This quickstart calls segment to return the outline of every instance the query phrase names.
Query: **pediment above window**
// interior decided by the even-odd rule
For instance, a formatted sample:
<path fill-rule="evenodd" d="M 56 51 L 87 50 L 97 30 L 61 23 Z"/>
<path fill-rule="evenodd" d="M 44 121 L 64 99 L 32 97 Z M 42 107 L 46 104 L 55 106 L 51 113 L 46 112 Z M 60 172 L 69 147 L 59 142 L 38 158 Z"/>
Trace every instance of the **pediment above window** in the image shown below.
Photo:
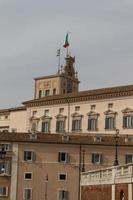
<path fill-rule="evenodd" d="M 133 113 L 133 109 L 131 109 L 127 107 L 128 108 L 126 108 L 123 110 L 121 111 L 124 113 Z"/>
<path fill-rule="evenodd" d="M 34 121 L 39 121 L 40 119 L 34 116 L 33 116 L 29 118 L 31 119 L 29 120 Z"/>
<path fill-rule="evenodd" d="M 66 119 L 67 117 L 67 116 L 60 114 L 59 114 L 55 116 L 57 120 L 58 119 Z"/>
<path fill-rule="evenodd" d="M 87 113 L 88 117 L 98 117 L 100 114 L 94 111 L 91 111 Z"/>
<path fill-rule="evenodd" d="M 74 117 L 78 117 L 82 118 L 84 116 L 76 112 L 75 112 L 70 116 Z"/>
<path fill-rule="evenodd" d="M 43 121 L 47 120 L 51 120 L 52 118 L 52 117 L 45 115 L 43 115 L 43 116 L 39 118 Z"/>
<path fill-rule="evenodd" d="M 105 111 L 104 114 L 107 115 L 116 115 L 117 113 L 118 112 L 108 109 L 110 110 Z"/>

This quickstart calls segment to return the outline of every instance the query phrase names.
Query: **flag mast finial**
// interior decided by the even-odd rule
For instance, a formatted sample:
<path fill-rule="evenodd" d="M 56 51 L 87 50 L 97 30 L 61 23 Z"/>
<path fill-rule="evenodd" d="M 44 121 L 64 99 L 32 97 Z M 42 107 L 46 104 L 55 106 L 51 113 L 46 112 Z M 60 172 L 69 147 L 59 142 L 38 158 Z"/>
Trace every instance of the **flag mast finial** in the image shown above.
<path fill-rule="evenodd" d="M 58 61 L 58 74 L 60 74 L 60 49 L 57 49 L 57 53 Z"/>

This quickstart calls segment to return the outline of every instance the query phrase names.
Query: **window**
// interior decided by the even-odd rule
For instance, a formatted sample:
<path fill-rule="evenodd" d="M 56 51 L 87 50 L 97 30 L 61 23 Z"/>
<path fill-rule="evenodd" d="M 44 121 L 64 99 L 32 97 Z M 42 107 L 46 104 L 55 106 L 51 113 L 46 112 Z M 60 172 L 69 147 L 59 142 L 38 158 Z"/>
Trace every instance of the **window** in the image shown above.
<path fill-rule="evenodd" d="M 73 119 L 72 122 L 72 131 L 81 131 L 81 119 Z"/>
<path fill-rule="evenodd" d="M 31 129 L 32 131 L 36 131 L 38 128 L 38 120 L 32 120 Z"/>
<path fill-rule="evenodd" d="M 63 190 L 59 190 L 59 196 L 58 200 L 68 200 L 68 191 Z"/>
<path fill-rule="evenodd" d="M 133 155 L 132 154 L 129 154 L 125 155 L 125 162 L 126 164 L 131 163 L 133 163 Z"/>
<path fill-rule="evenodd" d="M 53 95 L 57 94 L 56 93 L 56 89 L 54 87 L 53 91 Z"/>
<path fill-rule="evenodd" d="M 11 151 L 11 144 L 7 143 L 3 144 L 0 144 L 0 151 L 3 151 L 1 150 L 6 151 Z"/>
<path fill-rule="evenodd" d="M 106 116 L 105 121 L 105 129 L 111 129 L 109 130 L 114 129 L 115 129 L 115 117 L 113 116 Z"/>
<path fill-rule="evenodd" d="M 57 118 L 56 125 L 56 132 L 61 133 L 65 131 L 64 128 L 65 130 L 65 121 L 63 120 L 58 120 Z"/>
<path fill-rule="evenodd" d="M 38 95 L 40 99 L 42 96 L 42 90 L 39 90 L 39 95 Z"/>
<path fill-rule="evenodd" d="M 97 153 L 93 153 L 92 156 L 92 163 L 95 164 L 101 164 L 102 162 L 102 154 Z"/>
<path fill-rule="evenodd" d="M 8 119 L 8 115 L 5 115 L 5 119 Z"/>
<path fill-rule="evenodd" d="M 13 128 L 10 130 L 14 133 L 17 132 L 17 128 Z"/>
<path fill-rule="evenodd" d="M 76 106 L 75 109 L 75 111 L 79 111 L 80 110 L 80 106 Z"/>
<path fill-rule="evenodd" d="M 44 111 L 44 115 L 47 116 L 49 114 L 49 110 L 47 109 Z"/>
<path fill-rule="evenodd" d="M 66 174 L 61 173 L 60 175 L 59 173 L 59 180 L 66 180 Z"/>
<path fill-rule="evenodd" d="M 35 116 L 37 113 L 37 111 L 32 111 L 32 116 Z"/>
<path fill-rule="evenodd" d="M 66 162 L 66 164 L 69 160 L 69 154 L 66 152 L 59 152 L 58 155 L 58 162 Z"/>
<path fill-rule="evenodd" d="M 6 187 L 0 186 L 0 197 L 8 196 L 8 187 Z"/>
<path fill-rule="evenodd" d="M 126 115 L 124 116 L 123 117 L 123 128 L 133 128 L 133 115 Z"/>
<path fill-rule="evenodd" d="M 32 178 L 32 173 L 28 173 L 28 172 L 24 174 L 24 179 L 27 180 L 31 180 Z"/>
<path fill-rule="evenodd" d="M 64 108 L 59 108 L 59 113 L 63 113 L 64 112 Z"/>
<path fill-rule="evenodd" d="M 24 200 L 31 200 L 32 198 L 32 189 L 30 188 L 24 188 Z"/>
<path fill-rule="evenodd" d="M 42 124 L 42 130 L 41 128 L 42 132 L 47 133 L 51 132 L 50 131 L 50 121 L 43 121 Z"/>
<path fill-rule="evenodd" d="M 34 161 L 35 159 L 35 153 L 32 151 L 24 151 L 24 161 Z"/>
<path fill-rule="evenodd" d="M 97 128 L 97 118 L 88 118 L 88 130 L 96 130 Z"/>
<path fill-rule="evenodd" d="M 10 162 L 0 162 L 0 174 L 5 174 L 10 175 Z"/>
<path fill-rule="evenodd" d="M 108 105 L 108 109 L 114 108 L 113 107 L 113 103 L 109 103 Z"/>
<path fill-rule="evenodd" d="M 91 105 L 91 110 L 95 110 L 96 106 L 97 105 Z"/>
<path fill-rule="evenodd" d="M 46 90 L 45 92 L 45 96 L 49 96 L 50 94 L 50 90 Z"/>

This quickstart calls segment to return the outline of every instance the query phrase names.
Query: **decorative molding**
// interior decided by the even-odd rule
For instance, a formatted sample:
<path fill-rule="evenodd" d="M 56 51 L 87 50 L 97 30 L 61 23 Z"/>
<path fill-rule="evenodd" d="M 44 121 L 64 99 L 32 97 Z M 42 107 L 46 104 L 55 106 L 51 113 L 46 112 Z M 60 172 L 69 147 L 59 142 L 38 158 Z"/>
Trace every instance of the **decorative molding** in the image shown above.
<path fill-rule="evenodd" d="M 91 111 L 87 113 L 88 117 L 98 117 L 100 114 L 94 111 Z"/>
<path fill-rule="evenodd" d="M 117 112 L 109 109 L 103 113 L 106 115 L 116 115 L 117 113 Z"/>
<path fill-rule="evenodd" d="M 131 109 L 127 107 L 128 108 L 123 109 L 122 112 L 123 113 L 133 113 L 133 109 Z"/>
<path fill-rule="evenodd" d="M 38 99 L 36 99 L 24 102 L 23 104 L 27 106 L 28 107 L 40 106 L 47 105 L 63 104 L 68 103 L 68 99 L 70 103 L 86 101 L 100 100 L 105 99 L 119 98 L 124 97 L 133 96 L 133 85 L 129 85 L 127 86 L 123 86 L 108 88 L 99 89 L 87 91 L 83 91 L 75 93 L 73 93 L 65 95 L 60 95 L 45 97 Z"/>

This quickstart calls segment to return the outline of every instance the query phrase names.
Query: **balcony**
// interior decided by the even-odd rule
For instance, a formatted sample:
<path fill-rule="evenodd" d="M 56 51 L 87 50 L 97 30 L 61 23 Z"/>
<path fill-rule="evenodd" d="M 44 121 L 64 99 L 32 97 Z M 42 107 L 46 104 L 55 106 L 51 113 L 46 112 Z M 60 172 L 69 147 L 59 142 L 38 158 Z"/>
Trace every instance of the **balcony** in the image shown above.
<path fill-rule="evenodd" d="M 83 172 L 81 175 L 81 185 L 92 185 L 109 184 L 126 183 L 133 183 L 133 164 L 126 164 L 128 165 L 123 165 L 119 166 L 111 167 L 104 169 L 95 170 L 86 172 Z"/>

